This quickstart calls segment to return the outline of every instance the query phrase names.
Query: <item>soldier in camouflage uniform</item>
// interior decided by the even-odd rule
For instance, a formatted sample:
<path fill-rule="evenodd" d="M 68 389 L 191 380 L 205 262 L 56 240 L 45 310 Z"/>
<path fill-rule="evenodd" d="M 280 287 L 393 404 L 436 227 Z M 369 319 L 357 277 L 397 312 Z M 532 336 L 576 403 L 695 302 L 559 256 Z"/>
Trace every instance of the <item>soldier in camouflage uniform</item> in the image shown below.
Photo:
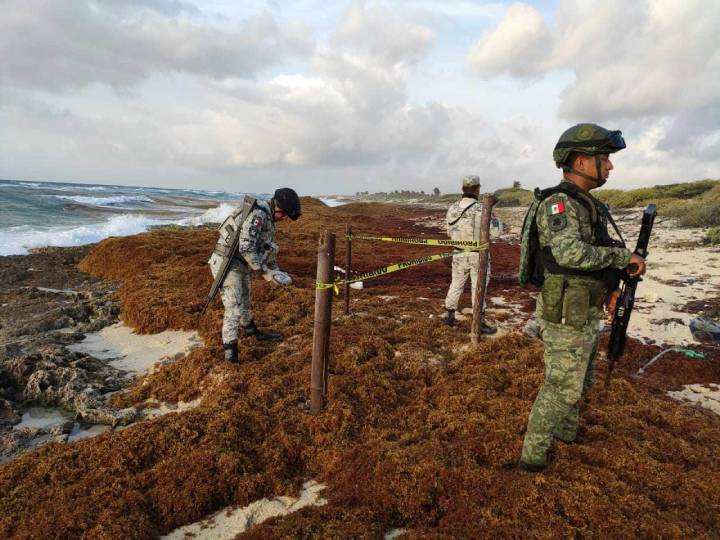
<path fill-rule="evenodd" d="M 464 177 L 462 186 L 463 196 L 460 200 L 452 204 L 447 211 L 446 220 L 449 235 L 452 240 L 463 241 L 477 241 L 479 222 L 483 209 L 483 205 L 478 199 L 480 191 L 479 176 L 471 175 Z M 451 327 L 455 325 L 455 313 L 468 276 L 471 278 L 471 302 L 474 307 L 476 299 L 476 284 L 479 267 L 479 256 L 477 252 L 465 252 L 453 256 L 452 267 L 452 280 L 445 301 L 445 306 L 447 313 L 445 321 Z M 480 332 L 484 334 L 493 334 L 498 330 L 484 322 L 485 301 L 482 307 L 483 313 L 480 326 Z M 486 284 L 490 281 L 490 261 L 488 253 L 488 266 L 486 276 Z"/>
<path fill-rule="evenodd" d="M 279 270 L 277 262 L 278 247 L 275 242 L 276 228 L 275 223 L 287 217 L 295 221 L 300 215 L 300 202 L 296 192 L 288 187 L 276 190 L 274 197 L 270 201 L 254 200 L 251 209 L 242 223 L 242 206 L 230 215 L 220 227 L 220 237 L 215 249 L 208 262 L 214 279 L 225 257 L 232 257 L 231 265 L 220 290 L 221 298 L 225 309 L 222 330 L 222 337 L 226 361 L 238 362 L 237 338 L 241 326 L 245 335 L 252 336 L 261 341 L 282 341 L 282 335 L 275 332 L 264 332 L 259 330 L 254 322 L 250 307 L 250 276 L 252 271 L 261 273 L 264 279 L 279 285 L 289 285 L 292 281 L 289 275 Z M 230 243 L 228 231 L 236 230 L 237 226 L 241 226 L 237 253 L 229 253 Z"/>
<path fill-rule="evenodd" d="M 524 228 L 535 222 L 538 253 L 544 280 L 537 302 L 536 314 L 539 321 L 544 345 L 545 379 L 531 410 L 519 465 L 523 470 L 540 471 L 546 466 L 546 454 L 554 438 L 570 444 L 576 439 L 579 416 L 579 402 L 594 382 L 594 362 L 598 346 L 599 323 L 603 315 L 603 306 L 607 305 L 609 313 L 614 313 L 614 304 L 618 298 L 617 283 L 618 270 L 626 269 L 633 277 L 645 272 L 644 260 L 610 237 L 607 227 L 610 216 L 606 206 L 590 195 L 589 191 L 604 184 L 612 167 L 609 155 L 626 147 L 620 131 L 610 131 L 593 124 L 580 124 L 570 128 L 563 133 L 554 149 L 555 164 L 564 171 L 562 184 L 536 194 L 537 201 L 531 207 Z M 523 250 L 530 240 L 523 231 Z"/>

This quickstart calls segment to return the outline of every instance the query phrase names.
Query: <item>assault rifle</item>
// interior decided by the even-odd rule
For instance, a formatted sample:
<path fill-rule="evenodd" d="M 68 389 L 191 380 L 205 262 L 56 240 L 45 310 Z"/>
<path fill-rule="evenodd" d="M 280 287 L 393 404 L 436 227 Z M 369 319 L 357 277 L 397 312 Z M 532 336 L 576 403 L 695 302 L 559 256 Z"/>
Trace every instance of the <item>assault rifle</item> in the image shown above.
<path fill-rule="evenodd" d="M 643 279 L 639 276 L 631 278 L 628 272 L 636 269 L 636 265 L 631 265 L 621 274 L 622 284 L 620 296 L 616 304 L 608 346 L 607 358 L 608 362 L 608 368 L 605 383 L 605 387 L 609 385 L 610 380 L 615 361 L 623 355 L 626 339 L 626 334 L 631 314 L 633 309 L 636 290 L 638 283 Z M 649 204 L 643 214 L 641 227 L 636 247 L 634 253 L 644 258 L 648 255 L 648 245 L 654 221 L 657 214 L 655 204 Z"/>
<path fill-rule="evenodd" d="M 237 227 L 233 227 L 232 220 L 225 220 L 231 222 L 224 226 L 227 227 L 229 248 L 227 254 L 225 255 L 216 275 L 210 291 L 200 313 L 200 317 L 204 314 L 210 304 L 223 284 L 228 273 L 234 256 L 238 250 L 239 241 L 242 225 L 255 205 L 256 199 L 246 196 L 244 199 L 240 221 Z"/>

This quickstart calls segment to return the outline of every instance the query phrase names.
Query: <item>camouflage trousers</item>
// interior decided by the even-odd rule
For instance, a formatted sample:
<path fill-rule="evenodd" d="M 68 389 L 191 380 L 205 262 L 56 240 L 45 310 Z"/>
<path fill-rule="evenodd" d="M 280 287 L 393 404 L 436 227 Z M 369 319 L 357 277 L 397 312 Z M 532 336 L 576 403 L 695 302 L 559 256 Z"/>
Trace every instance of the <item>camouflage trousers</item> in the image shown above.
<path fill-rule="evenodd" d="M 545 465 L 546 455 L 554 437 L 566 442 L 572 442 L 576 437 L 579 419 L 580 401 L 593 385 L 595 380 L 595 359 L 598 347 L 599 323 L 603 311 L 593 307 L 588 321 L 583 328 L 574 328 L 570 326 L 545 321 L 541 318 L 542 308 L 542 299 L 539 295 L 536 315 L 540 324 L 544 346 L 545 379 L 531 410 L 521 456 L 521 462 L 534 465 Z"/>
<path fill-rule="evenodd" d="M 239 261 L 234 260 L 220 290 L 220 294 L 224 308 L 224 313 L 222 331 L 222 343 L 233 343 L 237 340 L 239 332 L 239 325 L 246 326 L 252 321 L 252 314 L 250 308 L 251 297 L 250 276 L 249 271 L 245 269 Z M 208 262 L 214 279 L 222 262 L 222 257 L 217 254 L 213 254 Z"/>
<path fill-rule="evenodd" d="M 457 310 L 459 305 L 459 301 L 464 289 L 468 276 L 470 276 L 471 282 L 471 302 L 474 307 L 476 297 L 476 286 L 479 264 L 478 253 L 463 253 L 453 256 L 452 265 L 452 280 L 445 301 L 445 308 L 449 310 Z M 486 276 L 486 286 L 490 281 L 490 260 L 488 255 L 488 270 Z M 486 306 L 486 302 L 483 303 L 483 311 Z"/>

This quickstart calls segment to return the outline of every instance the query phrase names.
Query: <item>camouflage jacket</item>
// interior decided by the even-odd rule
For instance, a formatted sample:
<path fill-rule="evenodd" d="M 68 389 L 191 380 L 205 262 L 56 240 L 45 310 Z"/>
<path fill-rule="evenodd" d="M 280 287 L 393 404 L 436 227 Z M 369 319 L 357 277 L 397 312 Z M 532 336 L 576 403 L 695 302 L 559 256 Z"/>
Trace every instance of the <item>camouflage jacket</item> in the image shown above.
<path fill-rule="evenodd" d="M 462 199 L 450 205 L 446 215 L 446 222 L 450 239 L 454 240 L 467 241 L 477 240 L 476 236 L 476 220 L 479 227 L 479 222 L 483 209 L 483 204 L 473 198 L 463 197 Z M 463 211 L 468 208 L 464 214 Z"/>
<path fill-rule="evenodd" d="M 589 210 L 583 204 L 564 193 L 556 193 L 539 203 L 536 219 L 540 248 L 550 247 L 553 256 L 560 266 L 585 271 L 594 271 L 610 268 L 623 269 L 629 264 L 631 253 L 627 248 L 600 246 L 593 227 Z M 602 226 L 607 230 L 607 218 L 599 214 Z M 583 276 L 572 276 L 573 280 L 588 280 Z"/>

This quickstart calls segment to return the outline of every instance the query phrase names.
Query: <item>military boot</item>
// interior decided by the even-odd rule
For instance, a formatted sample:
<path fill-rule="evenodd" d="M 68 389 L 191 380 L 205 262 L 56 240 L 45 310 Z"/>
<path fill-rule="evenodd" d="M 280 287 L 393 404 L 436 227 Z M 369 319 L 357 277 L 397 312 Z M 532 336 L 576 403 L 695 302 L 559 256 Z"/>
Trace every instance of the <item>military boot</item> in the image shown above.
<path fill-rule="evenodd" d="M 283 340 L 283 336 L 279 333 L 270 331 L 266 331 L 264 332 L 258 329 L 253 319 L 248 326 L 243 326 L 244 332 L 246 336 L 253 336 L 258 341 L 279 342 Z"/>
<path fill-rule="evenodd" d="M 451 309 L 446 309 L 447 313 L 446 317 L 445 322 L 449 327 L 454 327 L 456 322 L 455 315 L 455 310 Z"/>
<path fill-rule="evenodd" d="M 224 359 L 229 362 L 234 363 L 238 363 L 238 351 L 237 342 L 230 343 L 223 343 L 224 355 Z"/>
<path fill-rule="evenodd" d="M 520 461 L 517 466 L 518 469 L 533 473 L 543 472 L 547 466 L 539 464 L 531 464 Z"/>
<path fill-rule="evenodd" d="M 497 331 L 497 327 L 491 326 L 485 323 L 484 314 L 484 312 L 481 317 L 480 327 L 479 330 L 481 334 L 487 335 L 491 335 L 496 333 Z"/>

